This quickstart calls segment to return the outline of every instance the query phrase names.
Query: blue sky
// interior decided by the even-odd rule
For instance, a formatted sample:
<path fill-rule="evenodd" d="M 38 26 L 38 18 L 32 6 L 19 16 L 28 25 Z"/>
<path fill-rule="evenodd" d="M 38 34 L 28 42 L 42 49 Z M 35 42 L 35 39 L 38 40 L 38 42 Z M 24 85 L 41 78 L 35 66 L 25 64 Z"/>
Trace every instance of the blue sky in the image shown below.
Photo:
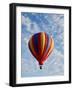
<path fill-rule="evenodd" d="M 63 36 L 64 32 L 64 15 L 62 14 L 56 14 L 50 13 L 52 14 L 46 13 L 34 13 L 22 12 L 21 15 L 22 22 L 21 23 L 21 65 L 22 63 L 21 68 L 21 77 L 26 77 L 41 76 L 49 76 L 60 75 L 64 75 L 64 34 Z M 54 43 L 55 43 L 54 49 L 50 56 L 47 59 L 43 66 L 43 69 L 41 70 L 40 71 L 38 63 L 37 61 L 33 56 L 30 51 L 28 47 L 28 42 L 30 38 L 33 34 L 37 33 L 40 32 L 45 32 L 50 36 L 51 34 L 54 39 Z"/>

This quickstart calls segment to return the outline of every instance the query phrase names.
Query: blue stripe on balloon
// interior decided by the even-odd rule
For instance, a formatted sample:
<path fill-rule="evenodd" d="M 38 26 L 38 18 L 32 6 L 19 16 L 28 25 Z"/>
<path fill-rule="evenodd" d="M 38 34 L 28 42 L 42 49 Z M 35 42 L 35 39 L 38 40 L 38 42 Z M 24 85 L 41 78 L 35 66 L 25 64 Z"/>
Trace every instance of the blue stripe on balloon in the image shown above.
<path fill-rule="evenodd" d="M 37 54 L 39 52 L 38 47 L 38 34 L 35 34 L 33 38 L 34 40 L 34 48 Z"/>

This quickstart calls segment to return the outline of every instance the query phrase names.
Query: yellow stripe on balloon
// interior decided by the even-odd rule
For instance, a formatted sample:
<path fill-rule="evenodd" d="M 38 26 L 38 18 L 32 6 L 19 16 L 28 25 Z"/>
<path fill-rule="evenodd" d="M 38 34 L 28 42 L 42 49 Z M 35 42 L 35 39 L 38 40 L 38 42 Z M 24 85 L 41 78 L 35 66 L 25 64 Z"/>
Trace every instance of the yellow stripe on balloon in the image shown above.
<path fill-rule="evenodd" d="M 48 51 L 47 57 L 48 56 L 49 56 L 52 51 L 54 47 L 54 41 L 52 37 L 50 37 L 51 41 L 50 45 L 51 43 L 50 47 L 51 46 L 49 50 Z"/>
<path fill-rule="evenodd" d="M 45 34 L 46 33 L 42 32 L 41 37 L 41 53 L 42 55 L 44 50 L 45 44 Z"/>

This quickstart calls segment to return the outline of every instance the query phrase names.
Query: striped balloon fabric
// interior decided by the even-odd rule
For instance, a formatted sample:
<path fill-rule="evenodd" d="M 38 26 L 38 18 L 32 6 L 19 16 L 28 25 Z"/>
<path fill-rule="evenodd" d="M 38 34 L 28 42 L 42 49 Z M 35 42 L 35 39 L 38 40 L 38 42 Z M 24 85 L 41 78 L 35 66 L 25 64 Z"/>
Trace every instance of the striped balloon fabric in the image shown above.
<path fill-rule="evenodd" d="M 44 61 L 46 61 L 48 56 L 50 55 L 54 47 L 54 42 L 53 38 L 48 36 L 45 32 L 41 32 L 34 34 L 30 39 L 28 43 L 29 48 L 31 52 L 36 59 L 39 63 L 39 65 L 43 65 L 44 63 Z"/>

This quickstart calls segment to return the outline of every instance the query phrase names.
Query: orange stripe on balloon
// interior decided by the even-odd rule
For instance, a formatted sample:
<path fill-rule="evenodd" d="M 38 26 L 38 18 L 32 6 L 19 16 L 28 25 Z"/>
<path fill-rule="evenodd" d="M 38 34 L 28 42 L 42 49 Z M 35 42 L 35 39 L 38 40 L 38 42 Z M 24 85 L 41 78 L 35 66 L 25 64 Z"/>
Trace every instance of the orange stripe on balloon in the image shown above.
<path fill-rule="evenodd" d="M 41 60 L 42 55 L 43 53 L 45 41 L 45 36 L 44 32 L 43 32 L 39 34 L 38 38 L 39 44 L 38 42 L 39 46 L 38 45 L 39 48 L 39 59 Z"/>
<path fill-rule="evenodd" d="M 50 50 L 49 51 L 47 55 L 47 56 L 50 55 L 50 54 L 54 47 L 54 41 L 52 37 L 51 36 L 51 41 L 52 41 Z"/>
<path fill-rule="evenodd" d="M 45 38 L 45 34 L 44 31 L 41 35 L 41 42 L 42 40 L 41 45 L 41 56 L 43 54 L 45 45 L 46 39 Z"/>
<path fill-rule="evenodd" d="M 47 33 L 44 33 L 45 39 L 44 47 L 41 59 L 41 61 L 43 57 L 46 50 L 47 45 L 48 41 L 47 43 L 48 38 L 46 34 Z"/>

